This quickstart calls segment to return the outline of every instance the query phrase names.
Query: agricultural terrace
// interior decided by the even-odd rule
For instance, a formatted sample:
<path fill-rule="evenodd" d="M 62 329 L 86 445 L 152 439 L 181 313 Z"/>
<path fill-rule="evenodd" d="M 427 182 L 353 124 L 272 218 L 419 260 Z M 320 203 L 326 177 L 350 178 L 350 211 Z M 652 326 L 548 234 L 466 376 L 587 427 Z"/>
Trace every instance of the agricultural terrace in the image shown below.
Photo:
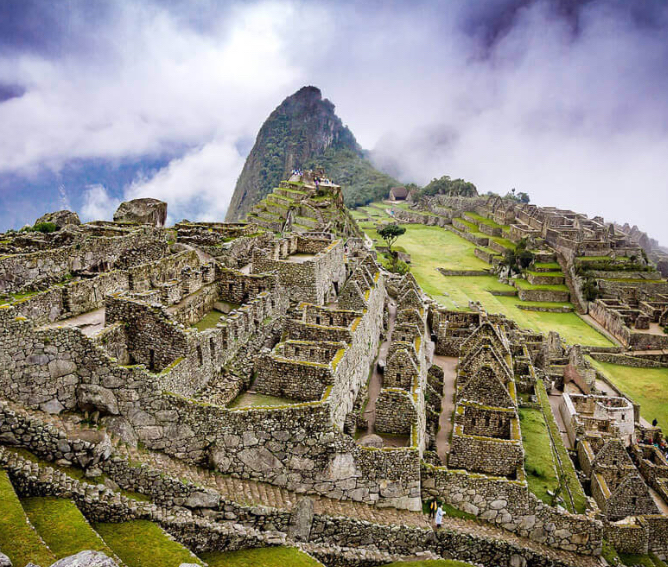
<path fill-rule="evenodd" d="M 474 256 L 474 244 L 441 227 L 412 224 L 406 224 L 406 233 L 399 238 L 393 249 L 411 254 L 411 271 L 425 292 L 446 308 L 466 310 L 470 301 L 479 301 L 488 312 L 504 314 L 525 328 L 544 333 L 548 330 L 555 330 L 569 343 L 603 347 L 614 346 L 608 339 L 590 326 L 575 313 L 555 313 L 524 310 L 517 306 L 571 306 L 564 303 L 552 303 L 546 304 L 522 301 L 517 296 L 496 296 L 489 292 L 515 292 L 513 287 L 499 282 L 495 276 L 443 276 L 436 268 L 443 268 L 449 270 L 486 270 L 491 266 Z M 360 226 L 376 245 L 384 245 L 372 222 L 361 222 Z"/>
<path fill-rule="evenodd" d="M 656 418 L 664 431 L 668 430 L 668 403 L 665 398 L 668 391 L 668 368 L 639 368 L 609 363 L 598 362 L 590 358 L 589 359 L 593 366 L 607 377 L 622 393 L 627 395 L 635 402 L 640 404 L 641 416 L 650 423 Z"/>

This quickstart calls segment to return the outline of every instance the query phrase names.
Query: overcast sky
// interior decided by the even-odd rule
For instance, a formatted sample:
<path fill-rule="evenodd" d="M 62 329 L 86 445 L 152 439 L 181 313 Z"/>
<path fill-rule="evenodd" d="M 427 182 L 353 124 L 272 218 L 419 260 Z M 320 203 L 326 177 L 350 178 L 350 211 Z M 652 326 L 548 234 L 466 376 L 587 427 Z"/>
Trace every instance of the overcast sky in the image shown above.
<path fill-rule="evenodd" d="M 537 204 L 560 206 L 638 226 L 668 244 L 668 3 L 664 0 L 491 0 L 330 2 L 175 0 L 170 2 L 73 0 L 1 0 L 0 9 L 0 229 L 22 226 L 46 211 L 66 207 L 78 210 L 84 219 L 109 218 L 120 199 L 149 195 L 169 201 L 171 219 L 222 219 L 245 158 L 264 119 L 287 96 L 306 84 L 318 86 L 375 161 L 406 182 L 424 183 L 444 174 L 473 181 L 481 192 L 527 191 Z"/>

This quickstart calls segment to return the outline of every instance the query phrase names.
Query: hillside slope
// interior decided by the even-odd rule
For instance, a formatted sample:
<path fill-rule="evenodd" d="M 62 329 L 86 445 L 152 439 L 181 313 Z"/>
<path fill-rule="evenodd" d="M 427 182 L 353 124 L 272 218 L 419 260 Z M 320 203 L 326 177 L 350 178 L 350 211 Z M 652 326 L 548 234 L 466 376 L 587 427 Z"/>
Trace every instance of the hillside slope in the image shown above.
<path fill-rule="evenodd" d="M 301 169 L 322 164 L 331 178 L 342 185 L 347 204 L 352 205 L 365 202 L 363 195 L 369 195 L 367 201 L 377 198 L 392 186 L 398 184 L 394 179 L 375 170 L 364 154 L 352 133 L 335 113 L 333 104 L 322 96 L 321 91 L 317 87 L 307 86 L 285 99 L 271 114 L 262 126 L 237 182 L 226 217 L 227 221 L 240 220 L 282 180 L 289 178 L 291 171 L 296 168 Z"/>

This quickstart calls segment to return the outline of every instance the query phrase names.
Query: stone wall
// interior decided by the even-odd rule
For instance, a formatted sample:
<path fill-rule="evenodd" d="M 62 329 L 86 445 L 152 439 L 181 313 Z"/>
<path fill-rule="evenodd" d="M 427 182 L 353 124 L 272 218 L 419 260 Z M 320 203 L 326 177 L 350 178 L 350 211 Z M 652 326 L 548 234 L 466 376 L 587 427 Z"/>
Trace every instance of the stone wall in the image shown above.
<path fill-rule="evenodd" d="M 0 293 L 17 293 L 28 287 L 32 289 L 44 288 L 55 283 L 63 281 L 67 275 L 81 271 L 108 271 L 115 268 L 122 269 L 164 257 L 168 252 L 168 245 L 160 230 L 144 227 L 127 235 L 115 237 L 89 237 L 74 245 L 31 253 L 0 257 Z"/>
<path fill-rule="evenodd" d="M 422 489 L 423 499 L 438 497 L 449 504 L 524 537 L 555 547 L 583 554 L 599 554 L 601 550 L 603 531 L 601 522 L 583 515 L 574 515 L 556 508 L 551 507 L 539 500 L 529 491 L 525 482 L 489 477 L 423 464 L 422 481 Z"/>
<path fill-rule="evenodd" d="M 382 388 L 376 401 L 376 407 L 375 428 L 378 432 L 399 435 L 410 435 L 413 426 L 417 426 L 417 415 L 416 408 L 411 398 L 411 395 L 406 390 L 399 389 Z"/>

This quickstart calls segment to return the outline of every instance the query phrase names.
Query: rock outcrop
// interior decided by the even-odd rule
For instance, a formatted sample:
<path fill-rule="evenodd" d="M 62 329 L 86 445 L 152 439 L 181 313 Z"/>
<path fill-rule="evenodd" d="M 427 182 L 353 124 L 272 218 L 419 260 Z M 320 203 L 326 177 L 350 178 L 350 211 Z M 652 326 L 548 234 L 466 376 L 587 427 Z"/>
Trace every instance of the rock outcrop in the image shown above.
<path fill-rule="evenodd" d="M 36 220 L 35 224 L 52 223 L 59 229 L 67 225 L 79 225 L 81 222 L 77 213 L 67 210 L 58 211 L 47 213 Z"/>
<path fill-rule="evenodd" d="M 141 198 L 128 201 L 122 202 L 114 214 L 113 221 L 139 224 L 146 224 L 162 228 L 165 224 L 167 216 L 167 203 L 153 198 Z"/>

